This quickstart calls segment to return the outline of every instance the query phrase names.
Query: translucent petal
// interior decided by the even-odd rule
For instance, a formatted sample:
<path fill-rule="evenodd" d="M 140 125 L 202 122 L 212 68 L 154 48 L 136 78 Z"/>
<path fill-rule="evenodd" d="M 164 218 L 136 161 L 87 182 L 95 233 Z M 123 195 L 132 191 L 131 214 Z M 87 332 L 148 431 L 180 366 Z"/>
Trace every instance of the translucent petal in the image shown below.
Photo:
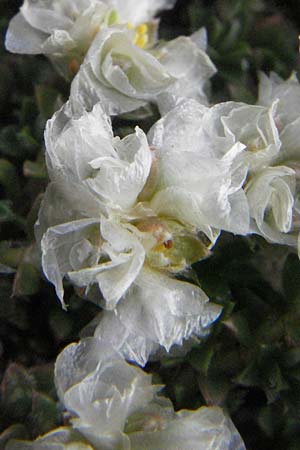
<path fill-rule="evenodd" d="M 73 270 L 70 260 L 70 253 L 75 244 L 82 241 L 93 227 L 99 223 L 99 220 L 95 219 L 81 219 L 83 220 L 73 221 L 48 228 L 41 241 L 43 271 L 50 282 L 54 283 L 57 295 L 64 306 L 63 297 L 64 293 L 62 281 L 63 277 L 70 271 Z M 94 249 L 92 253 L 85 256 L 89 259 L 93 260 L 96 249 Z"/>
<path fill-rule="evenodd" d="M 246 450 L 244 443 L 230 419 L 226 417 L 220 408 L 214 407 L 207 408 L 203 407 L 196 411 L 181 411 L 177 413 L 173 420 L 170 420 L 164 428 L 153 431 L 136 433 L 131 433 L 130 438 L 132 450 L 205 450 L 211 449 L 216 450 Z"/>
<path fill-rule="evenodd" d="M 44 32 L 37 30 L 30 25 L 25 19 L 21 12 L 19 13 L 10 21 L 5 40 L 5 46 L 7 50 L 13 53 L 26 54 L 38 54 L 42 53 L 42 43 L 46 40 L 47 36 Z"/>
<path fill-rule="evenodd" d="M 111 315 L 108 319 L 105 312 L 94 335 L 113 341 L 126 358 L 145 364 L 148 353 L 158 349 L 158 344 L 168 350 L 175 344 L 182 344 L 183 340 L 187 339 L 192 336 L 205 336 L 210 326 L 218 317 L 221 311 L 219 307 L 208 302 L 208 298 L 200 288 L 188 283 L 172 279 L 158 272 L 144 269 L 126 295 L 123 300 L 119 303 L 115 312 L 115 317 Z M 123 332 L 119 334 L 120 345 L 114 338 L 108 327 L 107 323 L 116 324 L 110 328 L 114 330 L 119 322 L 123 326 L 126 342 L 123 337 Z M 140 352 L 134 343 L 134 335 L 141 345 Z M 102 322 L 106 330 L 102 330 Z"/>

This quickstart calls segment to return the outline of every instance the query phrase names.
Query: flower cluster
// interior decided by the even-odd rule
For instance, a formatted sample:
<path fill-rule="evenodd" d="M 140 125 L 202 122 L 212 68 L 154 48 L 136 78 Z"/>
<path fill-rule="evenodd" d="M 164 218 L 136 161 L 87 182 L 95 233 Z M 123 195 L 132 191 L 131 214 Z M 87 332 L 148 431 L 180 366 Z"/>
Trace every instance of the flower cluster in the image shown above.
<path fill-rule="evenodd" d="M 58 449 L 191 450 L 213 449 L 244 450 L 244 445 L 229 418 L 217 407 L 175 412 L 170 402 L 159 394 L 160 386 L 151 385 L 151 376 L 129 362 L 144 366 L 148 360 L 206 336 L 221 313 L 221 308 L 210 301 L 201 287 L 187 280 L 192 264 L 208 257 L 222 230 L 241 235 L 259 234 L 269 241 L 299 248 L 299 143 L 298 132 L 300 87 L 294 75 L 287 82 L 274 75 L 261 75 L 259 98 L 256 106 L 232 101 L 210 106 L 206 95 L 208 82 L 216 69 L 206 53 L 206 32 L 202 29 L 190 36 L 163 43 L 158 40 L 158 20 L 153 18 L 160 9 L 173 7 L 173 0 L 67 0 L 25 0 L 20 12 L 11 22 L 6 39 L 6 47 L 13 52 L 47 55 L 63 75 L 72 82 L 69 101 L 48 121 L 45 132 L 46 158 L 50 182 L 44 197 L 36 227 L 36 234 L 41 250 L 43 270 L 65 309 L 63 280 L 67 279 L 86 298 L 99 305 L 101 311 L 91 326 L 92 336 L 66 348 L 56 361 L 56 381 L 59 397 L 69 414 L 69 424 L 37 439 L 34 443 L 11 443 L 10 449 Z M 151 104 L 157 104 L 161 117 L 146 134 L 139 127 L 122 139 L 114 134 L 110 117 L 130 112 L 136 117 Z"/>

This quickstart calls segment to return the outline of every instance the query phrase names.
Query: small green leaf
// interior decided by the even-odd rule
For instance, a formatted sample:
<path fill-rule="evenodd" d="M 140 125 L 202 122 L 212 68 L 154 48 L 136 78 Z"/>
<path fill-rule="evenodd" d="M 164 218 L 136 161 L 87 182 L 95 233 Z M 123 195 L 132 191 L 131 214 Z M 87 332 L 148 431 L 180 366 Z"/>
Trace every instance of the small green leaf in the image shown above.
<path fill-rule="evenodd" d="M 27 418 L 27 422 L 30 426 L 31 432 L 34 437 L 47 432 L 54 428 L 58 425 L 58 412 L 57 407 L 55 401 L 45 394 L 37 392 L 34 392 L 32 398 L 32 409 L 30 413 Z"/>
<path fill-rule="evenodd" d="M 43 118 L 46 120 L 52 117 L 52 116 L 59 108 L 62 104 L 62 101 L 59 92 L 55 89 L 51 87 L 43 85 L 37 85 L 35 88 L 35 93 L 39 111 Z"/>
<path fill-rule="evenodd" d="M 20 187 L 19 186 L 19 182 L 17 172 L 13 164 L 8 161 L 9 160 L 4 159 L 0 159 L 0 183 L 4 188 L 6 192 L 7 196 L 11 197 L 12 199 L 16 197 L 19 192 Z"/>
<path fill-rule="evenodd" d="M 14 424 L 8 428 L 3 431 L 0 435 L 0 449 L 4 449 L 6 444 L 11 440 L 14 439 L 20 439 L 24 440 L 29 438 L 29 436 L 26 427 L 22 424 Z"/>
<path fill-rule="evenodd" d="M 22 262 L 19 266 L 14 280 L 13 295 L 20 296 L 28 296 L 33 295 L 39 292 L 41 279 L 40 272 L 32 263 Z"/>
<path fill-rule="evenodd" d="M 47 170 L 46 165 L 44 161 L 35 161 L 37 162 L 26 160 L 24 163 L 23 168 L 23 172 L 25 177 L 35 178 L 40 179 L 47 179 Z"/>
<path fill-rule="evenodd" d="M 6 369 L 1 386 L 1 400 L 2 406 L 1 411 L 4 415 L 8 415 L 16 421 L 25 419 L 30 412 L 32 407 L 32 396 L 34 385 L 34 380 L 24 368 L 17 364 L 13 363 Z"/>

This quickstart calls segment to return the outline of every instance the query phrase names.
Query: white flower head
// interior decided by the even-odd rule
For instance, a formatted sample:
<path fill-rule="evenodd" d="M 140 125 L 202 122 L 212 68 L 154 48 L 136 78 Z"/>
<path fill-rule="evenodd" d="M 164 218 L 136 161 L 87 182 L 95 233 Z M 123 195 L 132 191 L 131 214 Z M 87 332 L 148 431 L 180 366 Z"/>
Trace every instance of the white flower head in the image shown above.
<path fill-rule="evenodd" d="M 127 363 L 116 353 L 107 351 L 107 342 L 100 343 L 97 339 L 88 339 L 69 346 L 58 356 L 55 371 L 56 382 L 61 400 L 73 417 L 72 422 L 73 427 L 81 433 L 97 449 L 105 450 L 118 448 L 132 450 L 171 450 L 175 445 L 182 450 L 205 450 L 214 443 L 214 450 L 241 450 L 245 448 L 241 439 L 230 419 L 226 417 L 220 408 L 201 408 L 196 411 L 182 411 L 175 413 L 172 404 L 165 398 L 157 395 L 162 386 L 151 384 L 151 377 L 140 369 Z"/>
<path fill-rule="evenodd" d="M 242 439 L 228 416 L 219 407 L 203 407 L 194 411 L 183 410 L 176 412 L 168 399 L 157 394 L 162 386 L 152 384 L 151 376 L 136 367 L 129 364 L 110 348 L 109 342 L 101 343 L 96 339 L 86 339 L 66 347 L 58 357 L 55 366 L 55 378 L 60 399 L 70 416 L 71 427 L 61 427 L 31 442 L 13 441 L 9 446 L 9 450 L 48 450 L 52 449 L 65 450 L 170 450 L 176 448 L 183 450 L 206 450 L 210 448 L 217 450 L 246 450 Z"/>
<path fill-rule="evenodd" d="M 159 102 L 160 94 L 167 93 L 176 97 L 180 96 L 189 97 L 205 100 L 204 87 L 209 78 L 215 73 L 215 68 L 196 38 L 182 37 L 147 50 L 143 36 L 148 31 L 143 25 L 134 30 L 119 26 L 114 26 L 103 30 L 98 34 L 91 47 L 84 62 L 72 84 L 71 91 L 71 101 L 75 110 L 78 103 L 89 110 L 100 100 L 108 114 L 114 115 L 134 110 L 150 102 Z"/>
<path fill-rule="evenodd" d="M 161 206 L 158 200 L 159 190 L 166 190 L 156 182 L 159 173 L 160 159 L 156 158 L 155 151 L 149 147 L 146 136 L 140 129 L 121 140 L 113 137 L 110 122 L 98 103 L 90 113 L 85 112 L 76 119 L 68 119 L 68 104 L 48 122 L 45 136 L 48 168 L 51 181 L 44 198 L 37 227 L 37 237 L 41 242 L 43 270 L 48 279 L 55 285 L 57 294 L 63 304 L 63 277 L 67 278 L 106 310 L 97 330 L 98 336 L 107 335 L 107 324 L 113 316 L 115 324 L 109 333 L 118 326 L 128 338 L 124 340 L 120 334 L 116 333 L 120 339 L 114 345 L 127 357 L 145 365 L 150 354 L 162 345 L 167 351 L 175 344 L 180 344 L 191 336 L 203 336 L 207 334 L 209 327 L 222 311 L 218 306 L 208 303 L 208 298 L 200 288 L 188 283 L 172 279 L 177 274 L 185 271 L 192 264 L 207 256 L 219 232 L 211 227 L 205 213 L 200 221 L 203 203 L 193 204 L 194 214 L 199 219 L 195 222 L 189 212 L 192 203 L 192 193 L 174 215 L 164 197 Z M 133 340 L 139 340 L 144 344 L 137 350 Z M 172 174 L 172 189 L 176 193 L 176 180 Z M 222 189 L 222 182 L 215 189 Z M 176 195 L 171 198 L 176 204 Z M 177 179 L 180 185 L 180 172 Z M 201 194 L 206 196 L 207 189 Z"/>
<path fill-rule="evenodd" d="M 171 8 L 176 0 L 141 0 L 134 7 L 132 0 L 24 0 L 24 4 L 17 15 L 11 20 L 6 37 L 6 48 L 13 53 L 38 54 L 45 54 L 55 63 L 66 78 L 72 78 L 77 71 L 85 56 L 94 38 L 100 30 L 114 23 L 129 23 L 134 27 L 151 20 L 159 10 Z"/>

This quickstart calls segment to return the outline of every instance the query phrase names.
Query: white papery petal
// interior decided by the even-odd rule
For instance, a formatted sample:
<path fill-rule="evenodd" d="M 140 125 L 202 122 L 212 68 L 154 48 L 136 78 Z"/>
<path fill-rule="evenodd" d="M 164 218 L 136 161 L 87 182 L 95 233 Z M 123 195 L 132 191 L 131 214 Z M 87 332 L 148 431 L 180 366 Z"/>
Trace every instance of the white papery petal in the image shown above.
<path fill-rule="evenodd" d="M 291 230 L 293 214 L 294 198 L 295 186 L 294 171 L 287 167 L 281 165 L 276 167 L 271 167 L 259 173 L 252 179 L 247 187 L 246 192 L 250 208 L 250 215 L 255 221 L 258 230 L 257 232 L 272 242 L 291 245 L 295 245 L 295 237 L 291 235 L 285 234 Z"/>
<path fill-rule="evenodd" d="M 81 242 L 83 246 L 82 260 L 82 264 L 86 263 L 86 260 L 92 262 L 97 257 L 96 250 L 91 248 L 87 255 L 84 250 L 85 247 L 84 240 L 90 229 L 99 223 L 99 219 L 84 219 L 80 220 L 74 221 L 68 223 L 64 223 L 56 226 L 50 227 L 44 235 L 41 242 L 43 271 L 50 282 L 54 284 L 57 295 L 64 306 L 63 295 L 64 293 L 62 281 L 63 277 L 70 271 L 74 269 L 71 264 L 70 257 L 70 252 L 74 246 Z"/>
<path fill-rule="evenodd" d="M 149 140 L 157 150 L 157 192 L 151 202 L 151 206 L 157 214 L 165 213 L 186 224 L 190 224 L 205 232 L 213 227 L 241 234 L 249 233 L 249 214 L 247 201 L 244 193 L 241 189 L 247 174 L 247 165 L 241 163 L 239 159 L 243 153 L 245 146 L 238 142 L 230 147 L 234 139 L 221 134 L 219 140 L 215 138 L 216 122 L 211 110 L 192 100 L 182 102 L 172 111 L 155 124 L 149 133 Z M 207 116 L 213 119 L 214 126 L 211 134 L 207 124 L 208 120 Z M 231 111 L 233 105 L 226 105 L 222 110 Z M 218 146 L 225 147 L 226 152 L 218 150 Z"/>
<path fill-rule="evenodd" d="M 100 156 L 113 156 L 115 153 L 112 144 L 113 136 L 110 119 L 104 112 L 100 104 L 96 105 L 93 111 L 88 114 L 81 110 L 77 118 L 72 118 L 72 112 L 67 102 L 47 123 L 45 134 L 46 149 L 48 170 L 55 173 L 60 172 L 67 176 L 69 171 L 73 177 L 84 178 L 88 175 L 89 165 L 90 161 Z"/>
<path fill-rule="evenodd" d="M 124 210 L 128 209 L 133 206 L 144 186 L 149 175 L 152 162 L 152 157 L 145 134 L 137 126 L 136 133 L 128 136 L 118 143 L 115 144 L 116 150 L 114 157 L 99 157 L 89 162 L 90 166 L 97 171 L 97 175 L 92 179 L 87 180 L 88 186 L 97 194 L 104 198 L 106 203 L 113 209 L 119 207 Z"/>
<path fill-rule="evenodd" d="M 269 165 L 276 158 L 279 153 L 281 145 L 278 131 L 275 122 L 275 115 L 278 102 L 274 102 L 269 109 L 263 107 L 252 105 L 238 105 L 234 108 L 234 103 L 231 103 L 232 109 L 228 115 L 220 118 L 227 132 L 233 135 L 235 140 L 244 144 L 247 148 L 242 157 L 245 165 L 248 165 L 250 170 L 258 170 Z"/>
<path fill-rule="evenodd" d="M 200 104 L 194 100 L 190 99 L 188 100 L 184 99 L 164 117 L 155 123 L 148 133 L 148 139 L 154 147 L 161 151 L 162 153 L 175 151 L 182 152 L 188 151 L 191 152 L 199 152 L 199 142 L 201 142 L 202 133 L 201 126 L 201 121 L 204 115 L 209 109 L 205 106 Z"/>
<path fill-rule="evenodd" d="M 95 325 L 97 322 L 97 327 L 95 331 L 95 336 L 102 342 L 110 342 L 112 347 L 116 349 L 123 357 L 129 361 L 136 362 L 138 365 L 143 366 L 148 362 L 150 356 L 158 350 L 160 346 L 144 334 L 139 334 L 126 327 L 126 323 L 123 323 L 117 311 L 104 311 L 99 317 L 95 318 Z"/>
<path fill-rule="evenodd" d="M 103 110 L 101 105 L 97 104 L 91 113 L 84 112 L 78 119 L 69 119 L 69 104 L 64 107 L 48 122 L 45 135 L 47 162 L 50 177 L 57 180 L 61 183 L 75 183 L 79 186 L 74 192 L 81 190 L 86 199 L 86 203 L 83 207 L 83 213 L 90 208 L 90 214 L 95 216 L 95 210 L 105 214 L 108 207 L 112 209 L 127 209 L 132 207 L 147 180 L 152 162 L 152 156 L 144 133 L 137 128 L 135 134 L 130 135 L 122 140 L 114 139 L 110 122 Z"/>
<path fill-rule="evenodd" d="M 176 81 L 168 90 L 171 94 L 181 97 L 188 98 L 193 98 L 205 104 L 208 103 L 204 90 L 206 83 L 216 72 L 216 68 L 207 54 L 199 45 L 195 34 L 192 38 L 181 36 L 165 44 L 159 51 L 158 58 L 161 63 Z"/>
<path fill-rule="evenodd" d="M 145 251 L 142 245 L 134 235 L 123 227 L 102 217 L 101 220 L 101 236 L 105 241 L 100 248 L 109 256 L 110 261 L 77 271 L 69 272 L 69 277 L 72 282 L 79 286 L 87 286 L 93 283 L 98 283 L 100 289 L 105 301 L 103 306 L 107 309 L 113 309 L 121 298 L 137 277 L 144 263 L 145 255 Z"/>
<path fill-rule="evenodd" d="M 285 126 L 283 130 L 280 135 L 281 145 L 282 143 L 281 150 L 276 161 L 277 164 L 284 164 L 292 160 L 299 161 L 300 155 L 300 148 L 299 144 L 300 132 L 299 133 L 300 127 L 300 116 L 295 121 Z"/>
<path fill-rule="evenodd" d="M 299 117 L 300 113 L 300 86 L 296 76 L 293 72 L 289 79 L 284 80 L 275 73 L 271 73 L 269 79 L 265 74 L 261 73 L 260 76 L 259 91 L 258 104 L 266 106 L 270 106 L 275 100 L 279 100 L 276 113 L 277 127 L 281 130 L 287 125 L 291 123 Z"/>
<path fill-rule="evenodd" d="M 42 45 L 47 37 L 45 33 L 35 29 L 26 21 L 22 13 L 18 13 L 10 22 L 5 39 L 5 46 L 7 50 L 13 53 L 24 54 L 38 54 L 42 53 Z M 27 37 L 24 39 L 25 35 Z"/>
<path fill-rule="evenodd" d="M 158 344 L 168 351 L 175 344 L 181 345 L 184 340 L 192 336 L 205 336 L 210 326 L 218 317 L 221 311 L 221 307 L 208 302 L 208 298 L 200 288 L 188 283 L 172 279 L 161 273 L 144 269 L 136 280 L 123 299 L 118 305 L 114 317 L 111 313 L 108 319 L 104 314 L 95 332 L 95 336 L 107 339 L 112 339 L 114 343 L 126 358 L 145 364 L 149 353 L 157 349 Z M 129 337 L 129 341 L 122 340 L 122 333 L 120 333 L 121 344 L 117 343 L 113 336 L 109 337 L 109 330 L 107 322 L 115 325 L 110 329 L 115 329 L 118 323 L 122 324 L 125 336 Z M 140 351 L 134 343 L 134 335 L 142 345 Z M 102 322 L 106 330 L 102 330 Z"/>
<path fill-rule="evenodd" d="M 63 14 L 58 1 L 54 0 L 50 2 L 44 2 L 40 0 L 36 1 L 30 0 L 25 0 L 23 6 L 21 7 L 21 11 L 24 17 L 29 24 L 33 27 L 37 29 L 46 33 L 51 33 L 55 29 L 69 29 L 72 25 L 72 19 L 65 14 Z"/>
<path fill-rule="evenodd" d="M 207 49 L 208 40 L 207 31 L 203 26 L 202 28 L 193 33 L 190 37 L 193 42 L 197 45 L 197 47 L 204 51 L 208 50 Z"/>
<path fill-rule="evenodd" d="M 37 241 L 40 242 L 44 234 L 48 228 L 61 224 L 92 217 L 96 218 L 100 216 L 100 211 L 106 212 L 105 206 L 84 187 L 73 181 L 60 177 L 58 180 L 49 184 L 43 198 L 38 217 L 38 220 L 35 226 L 35 233 Z"/>
<path fill-rule="evenodd" d="M 159 429 L 154 431 L 134 433 L 130 433 L 131 450 L 206 450 L 210 449 L 215 450 L 246 450 L 245 446 L 241 438 L 229 417 L 226 417 L 220 408 L 214 407 L 203 407 L 195 411 L 187 411 L 183 410 L 176 413 L 175 417 L 166 424 L 163 429 Z"/>

